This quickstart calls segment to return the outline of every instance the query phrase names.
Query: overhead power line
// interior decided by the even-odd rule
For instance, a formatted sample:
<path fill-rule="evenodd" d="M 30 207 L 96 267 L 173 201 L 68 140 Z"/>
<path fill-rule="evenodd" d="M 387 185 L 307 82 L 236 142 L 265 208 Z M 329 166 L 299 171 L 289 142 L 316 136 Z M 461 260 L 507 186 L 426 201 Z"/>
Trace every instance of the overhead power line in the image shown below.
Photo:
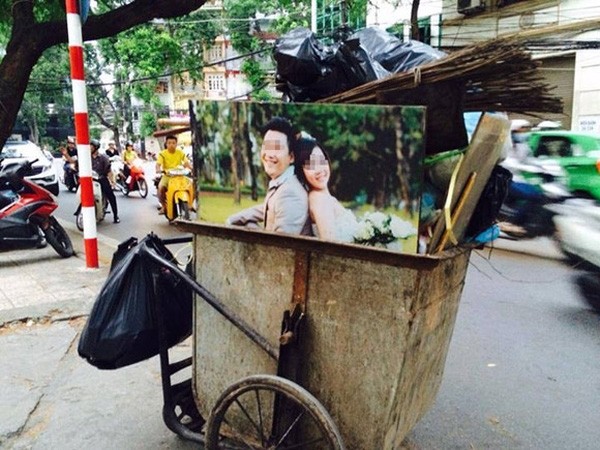
<path fill-rule="evenodd" d="M 222 64 L 266 52 L 272 50 L 272 47 L 266 47 L 261 49 L 236 56 L 207 63 L 189 68 L 182 69 L 175 71 L 166 72 L 160 75 L 134 78 L 129 80 L 121 80 L 109 82 L 87 83 L 87 86 L 91 88 L 106 86 L 114 86 L 139 82 L 150 81 L 168 77 L 179 74 L 187 73 L 191 71 Z M 70 85 L 70 81 L 65 81 L 64 86 L 58 87 L 51 89 L 27 89 L 27 92 L 60 90 L 68 88 Z M 31 82 L 40 84 L 44 83 L 48 83 L 48 81 L 41 81 L 31 80 Z"/>

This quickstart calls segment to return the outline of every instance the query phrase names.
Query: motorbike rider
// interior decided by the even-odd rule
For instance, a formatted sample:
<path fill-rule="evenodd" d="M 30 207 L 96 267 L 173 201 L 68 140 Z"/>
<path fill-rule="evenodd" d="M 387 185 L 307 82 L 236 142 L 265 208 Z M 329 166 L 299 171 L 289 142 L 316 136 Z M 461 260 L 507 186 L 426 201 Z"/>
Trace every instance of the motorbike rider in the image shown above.
<path fill-rule="evenodd" d="M 122 155 L 122 159 L 124 164 L 123 169 L 124 176 L 126 180 L 130 176 L 131 172 L 131 164 L 139 157 L 134 149 L 132 141 L 128 141 L 125 146 L 125 150 Z"/>
<path fill-rule="evenodd" d="M 60 150 L 62 155 L 65 162 L 63 167 L 65 180 L 66 179 L 71 176 L 71 171 L 76 171 L 77 153 L 77 148 L 74 139 L 71 137 L 67 137 L 67 147 L 61 147 Z"/>
<path fill-rule="evenodd" d="M 119 155 L 119 153 L 115 146 L 115 145 L 114 141 L 110 141 L 108 144 L 108 148 L 106 150 L 106 154 L 109 158 Z"/>
<path fill-rule="evenodd" d="M 109 181 L 108 177 L 111 170 L 111 165 L 108 157 L 99 153 L 100 143 L 97 139 L 92 139 L 90 142 L 92 170 L 98 174 L 99 180 L 103 195 L 105 196 L 110 204 L 113 215 L 113 223 L 119 223 L 120 221 L 118 214 L 117 201 Z"/>
<path fill-rule="evenodd" d="M 166 194 L 170 177 L 164 172 L 182 165 L 190 170 L 192 167 L 186 155 L 182 150 L 177 148 L 177 139 L 175 135 L 167 135 L 165 142 L 165 149 L 158 154 L 156 166 L 156 172 L 159 173 L 163 172 L 163 173 L 158 186 L 158 196 L 161 207 L 159 210 L 159 214 L 164 214 L 166 206 L 165 201 Z"/>

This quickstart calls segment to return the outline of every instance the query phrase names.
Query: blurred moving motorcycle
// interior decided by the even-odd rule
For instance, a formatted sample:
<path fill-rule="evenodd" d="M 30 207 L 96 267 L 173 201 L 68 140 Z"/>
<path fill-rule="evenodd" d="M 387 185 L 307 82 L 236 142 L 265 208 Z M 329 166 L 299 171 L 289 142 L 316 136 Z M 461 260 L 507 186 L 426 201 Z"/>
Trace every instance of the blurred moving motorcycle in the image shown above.
<path fill-rule="evenodd" d="M 574 267 L 583 270 L 576 277 L 575 282 L 581 295 L 588 305 L 600 312 L 600 204 L 597 200 L 577 198 L 568 201 L 560 205 L 553 205 L 551 209 L 555 212 L 554 221 L 557 230 L 555 237 L 562 251 Z"/>
<path fill-rule="evenodd" d="M 600 269 L 600 203 L 592 199 L 574 198 L 563 203 L 549 206 L 554 215 L 553 220 L 556 227 L 556 239 L 563 253 L 573 262 L 585 261 L 588 266 Z"/>
<path fill-rule="evenodd" d="M 507 196 L 500 210 L 498 217 L 501 237 L 512 239 L 525 239 L 543 236 L 553 236 L 556 230 L 552 219 L 556 214 L 550 205 L 560 204 L 573 196 L 566 188 L 563 179 L 563 171 L 557 164 L 513 163 L 506 161 L 502 165 L 513 173 L 513 178 L 510 183 Z"/>

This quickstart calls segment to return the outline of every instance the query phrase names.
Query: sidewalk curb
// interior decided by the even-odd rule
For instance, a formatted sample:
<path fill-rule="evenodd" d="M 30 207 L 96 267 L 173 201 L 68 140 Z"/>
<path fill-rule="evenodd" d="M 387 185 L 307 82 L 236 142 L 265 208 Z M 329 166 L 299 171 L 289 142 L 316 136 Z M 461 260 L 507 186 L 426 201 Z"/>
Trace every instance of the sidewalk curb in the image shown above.
<path fill-rule="evenodd" d="M 119 241 L 108 236 L 98 233 L 97 235 L 99 265 L 105 265 L 109 267 L 112 260 L 112 256 L 120 243 Z M 83 232 L 80 231 L 74 223 L 57 218 L 58 221 L 68 233 L 70 235 L 76 255 L 79 259 L 86 260 L 84 245 Z M 76 236 L 81 239 L 73 238 Z"/>
<path fill-rule="evenodd" d="M 10 323 L 30 320 L 55 322 L 89 315 L 92 306 L 94 302 L 100 286 L 99 282 L 106 279 L 110 266 L 112 256 L 119 244 L 117 240 L 101 234 L 98 235 L 98 252 L 99 268 L 87 268 L 84 247 L 83 233 L 79 231 L 74 223 L 58 218 L 57 220 L 70 236 L 77 261 L 70 261 L 71 257 L 65 260 L 57 259 L 57 264 L 61 264 L 61 261 L 65 261 L 67 270 L 81 272 L 84 279 L 92 275 L 95 280 L 93 284 L 93 295 L 82 294 L 78 288 L 86 283 L 74 285 L 72 294 L 56 300 L 37 304 L 33 304 L 0 310 L 0 328 Z"/>

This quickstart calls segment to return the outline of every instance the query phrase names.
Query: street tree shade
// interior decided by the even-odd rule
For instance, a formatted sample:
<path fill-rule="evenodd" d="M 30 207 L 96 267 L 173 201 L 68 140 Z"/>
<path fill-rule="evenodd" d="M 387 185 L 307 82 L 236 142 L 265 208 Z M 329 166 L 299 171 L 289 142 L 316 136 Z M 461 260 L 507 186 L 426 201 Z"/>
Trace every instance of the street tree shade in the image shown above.
<path fill-rule="evenodd" d="M 0 63 L 0 147 L 4 145 L 5 141 L 9 137 L 23 99 L 32 70 L 38 60 L 45 50 L 56 45 L 68 43 L 66 14 L 62 20 L 40 21 L 36 20 L 34 1 L 11 0 L 11 17 L 12 25 L 5 55 Z M 110 37 L 135 26 L 159 18 L 167 19 L 183 16 L 200 8 L 207 0 L 135 0 L 101 15 L 90 15 L 83 27 L 83 40 L 90 41 Z M 62 6 L 64 9 L 64 0 L 45 0 Z"/>

